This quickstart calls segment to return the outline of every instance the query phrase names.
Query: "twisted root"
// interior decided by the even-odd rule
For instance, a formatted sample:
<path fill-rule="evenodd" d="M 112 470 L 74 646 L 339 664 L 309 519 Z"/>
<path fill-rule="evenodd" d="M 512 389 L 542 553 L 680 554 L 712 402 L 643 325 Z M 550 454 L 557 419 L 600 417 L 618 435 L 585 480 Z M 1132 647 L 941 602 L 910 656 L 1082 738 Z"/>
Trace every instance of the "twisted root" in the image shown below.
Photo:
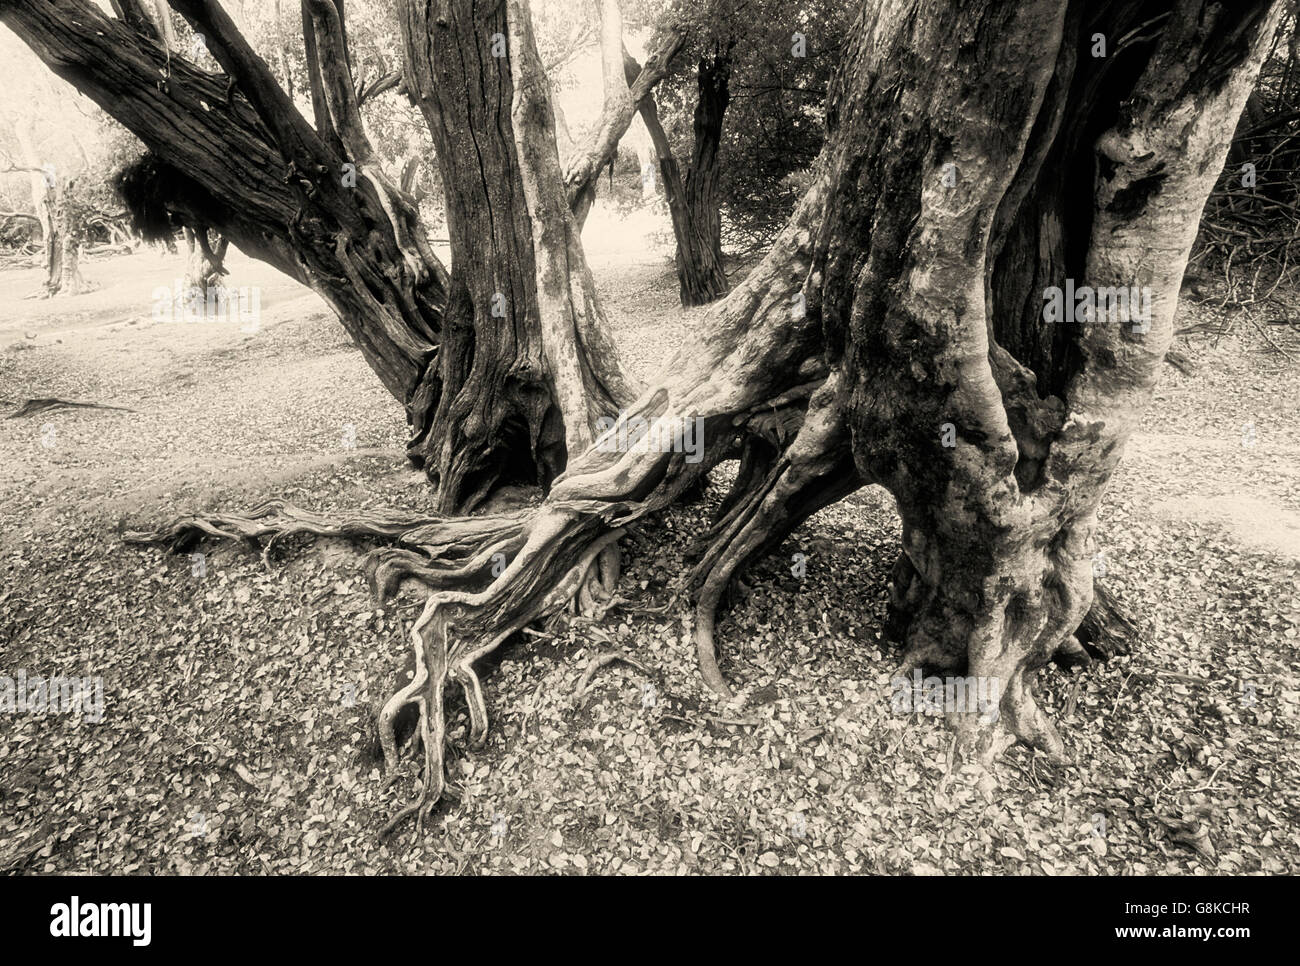
<path fill-rule="evenodd" d="M 380 834 L 385 835 L 413 814 L 417 817 L 417 835 L 427 814 L 441 798 L 445 787 L 444 766 L 445 724 L 442 698 L 449 679 L 462 686 L 470 718 L 470 744 L 481 747 L 490 725 L 481 685 L 473 665 L 525 626 L 555 614 L 588 588 L 591 569 L 625 532 L 622 528 L 607 531 L 589 543 L 572 566 L 545 593 L 520 596 L 520 586 L 538 587 L 537 577 L 553 562 L 564 537 L 586 520 L 573 512 L 548 515 L 545 526 L 537 527 L 513 561 L 481 592 L 434 590 L 409 635 L 416 660 L 416 676 L 390 699 L 379 714 L 378 729 L 386 766 L 393 774 L 398 758 L 396 719 L 405 708 L 415 705 L 420 720 L 419 730 L 424 747 L 421 790 L 416 800 L 398 813 Z M 489 631 L 486 639 L 466 632 L 466 626 Z M 512 616 L 502 622 L 488 618 L 508 613 Z M 448 634 L 453 624 L 459 626 L 457 635 Z"/>

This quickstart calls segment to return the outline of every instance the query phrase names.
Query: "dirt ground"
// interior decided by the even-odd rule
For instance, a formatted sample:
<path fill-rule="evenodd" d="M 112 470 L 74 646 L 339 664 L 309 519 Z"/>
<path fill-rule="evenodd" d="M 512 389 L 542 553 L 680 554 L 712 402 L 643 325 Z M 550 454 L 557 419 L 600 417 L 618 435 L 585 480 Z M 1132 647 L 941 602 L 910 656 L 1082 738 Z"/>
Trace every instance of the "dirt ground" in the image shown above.
<path fill-rule="evenodd" d="M 155 321 L 156 294 L 183 273 L 184 259 L 149 250 L 85 263 L 96 292 L 54 301 L 27 298 L 41 282 L 36 269 L 0 273 L 0 401 L 52 396 L 123 406 L 124 410 L 63 409 L 0 423 L 0 676 L 69 674 L 103 679 L 104 717 L 98 724 L 74 714 L 0 713 L 0 854 L 19 841 L 43 842 L 19 871 L 127 873 L 508 872 L 724 872 L 1293 873 L 1300 871 L 1300 659 L 1300 334 L 1272 325 L 1288 360 L 1242 322 L 1229 337 L 1180 340 L 1196 371 L 1186 376 L 1171 368 L 1108 493 L 1097 573 L 1144 621 L 1137 653 L 1082 675 L 1043 672 L 1044 703 L 1064 733 L 1073 763 L 1059 767 L 1018 748 L 999 765 L 991 798 L 947 766 L 951 735 L 941 718 L 893 712 L 889 679 L 898 655 L 880 635 L 888 570 L 899 536 L 890 498 L 872 487 L 819 514 L 748 578 L 748 593 L 719 625 L 724 672 L 742 690 L 743 705 L 723 708 L 706 696 L 696 678 L 688 608 L 615 612 L 601 625 L 566 624 L 509 645 L 484 680 L 493 727 L 485 750 L 466 750 L 464 706 L 452 702 L 450 772 L 455 791 L 417 841 L 409 827 L 382 843 L 376 833 L 414 790 L 414 763 L 388 788 L 370 751 L 374 708 L 391 693 L 418 601 L 402 598 L 381 614 L 360 578 L 359 551 L 343 542 L 280 548 L 266 560 L 241 548 L 205 545 L 202 559 L 125 546 L 118 533 L 200 508 L 239 508 L 276 496 L 317 510 L 429 506 L 422 478 L 402 463 L 403 417 L 319 299 L 266 267 L 232 255 L 230 284 L 259 290 L 260 323 Z M 658 255 L 597 251 L 593 266 L 626 360 L 648 376 L 699 320 L 678 306 L 671 267 Z M 622 593 L 639 609 L 667 604 L 685 572 L 683 553 L 722 491 L 716 483 L 702 504 L 679 508 L 640 527 L 627 542 Z M 614 644 L 644 663 L 603 668 L 583 701 L 572 694 L 592 654 Z M 1184 308 L 1184 319 L 1216 314 L 1205 306 Z"/>

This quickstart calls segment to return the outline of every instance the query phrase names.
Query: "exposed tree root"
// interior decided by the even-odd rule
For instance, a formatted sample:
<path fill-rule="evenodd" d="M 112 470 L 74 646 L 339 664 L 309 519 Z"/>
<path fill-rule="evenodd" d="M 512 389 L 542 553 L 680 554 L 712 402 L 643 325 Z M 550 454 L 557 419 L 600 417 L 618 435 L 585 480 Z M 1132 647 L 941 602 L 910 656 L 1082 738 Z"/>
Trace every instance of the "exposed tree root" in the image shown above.
<path fill-rule="evenodd" d="M 235 540 L 263 548 L 264 557 L 278 540 L 297 535 L 375 540 L 408 550 L 408 557 L 395 552 L 375 569 L 385 591 L 392 588 L 392 580 L 404 575 L 421 576 L 426 568 L 435 575 L 456 569 L 465 555 L 488 542 L 492 551 L 508 547 L 491 537 L 517 531 L 521 513 L 479 518 L 452 518 L 435 515 L 372 512 L 332 518 L 273 499 L 240 514 L 215 513 L 182 516 L 156 531 L 128 531 L 122 536 L 127 543 L 165 545 L 174 552 L 186 552 L 204 537 Z"/>
<path fill-rule="evenodd" d="M 695 636 L 699 666 L 705 685 L 726 700 L 734 696 L 718 666 L 715 637 L 716 610 L 731 580 L 748 565 L 770 552 L 810 515 L 864 485 L 852 461 L 848 437 L 836 404 L 838 377 L 834 373 L 810 400 L 807 415 L 791 445 L 760 474 L 757 458 L 748 470 L 742 463 L 742 473 L 726 504 L 726 509 L 711 529 L 712 543 L 695 568 L 694 581 L 699 587 L 695 619 Z"/>
<path fill-rule="evenodd" d="M 441 796 L 444 786 L 443 756 L 445 736 L 443 705 L 447 681 L 454 680 L 462 686 L 469 713 L 471 745 L 480 746 L 487 737 L 488 714 L 474 664 L 526 625 L 557 612 L 579 591 L 598 556 L 624 533 L 620 528 L 604 533 L 588 546 L 549 591 L 531 600 L 519 600 L 513 581 L 526 567 L 554 565 L 557 539 L 574 519 L 566 513 L 534 533 L 507 569 L 482 591 L 434 590 L 410 633 L 416 663 L 416 676 L 390 699 L 379 714 L 379 737 L 388 768 L 394 768 L 399 754 L 394 723 L 401 710 L 414 703 L 419 713 L 419 729 L 424 749 L 421 788 L 416 801 L 401 811 L 385 829 L 385 833 L 414 813 L 420 821 Z M 463 621 L 472 609 L 500 614 L 505 620 L 492 623 L 488 638 L 465 633 Z M 458 633 L 449 634 L 454 623 Z"/>
<path fill-rule="evenodd" d="M 1136 619 L 1104 584 L 1095 584 L 1092 605 L 1073 638 L 1090 660 L 1106 660 L 1111 657 L 1129 655 L 1136 642 L 1139 631 Z"/>
<path fill-rule="evenodd" d="M 95 402 L 82 402 L 50 397 L 24 399 L 6 418 L 10 419 L 21 418 L 56 409 L 77 408 L 111 410 L 135 412 L 127 407 L 117 406 Z"/>
<path fill-rule="evenodd" d="M 573 692 L 572 701 L 575 707 L 580 706 L 590 692 L 592 679 L 600 669 L 612 663 L 621 662 L 636 668 L 647 674 L 651 673 L 645 665 L 629 656 L 620 650 L 602 652 L 593 657 L 587 666 Z"/>

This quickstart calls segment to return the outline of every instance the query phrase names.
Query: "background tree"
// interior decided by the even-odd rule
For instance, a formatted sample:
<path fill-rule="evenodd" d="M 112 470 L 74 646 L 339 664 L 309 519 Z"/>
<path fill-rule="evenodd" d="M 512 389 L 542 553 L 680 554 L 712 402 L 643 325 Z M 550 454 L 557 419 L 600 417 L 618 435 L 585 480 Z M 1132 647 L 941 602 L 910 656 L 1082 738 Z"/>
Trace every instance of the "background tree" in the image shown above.
<path fill-rule="evenodd" d="M 46 274 L 45 295 L 77 295 L 88 288 L 80 270 L 80 255 L 92 220 L 112 216 L 103 204 L 110 203 L 101 190 L 105 182 L 104 116 L 64 87 L 55 87 L 26 50 L 12 38 L 5 39 L 3 64 L 0 68 L 0 80 L 12 94 L 7 115 L 0 119 L 0 171 L 11 180 L 21 179 L 29 188 L 21 210 L 34 216 L 39 224 Z M 54 125 L 45 122 L 52 117 L 58 119 Z"/>
<path fill-rule="evenodd" d="M 685 46 L 656 94 L 641 106 L 641 115 L 654 146 L 676 243 L 675 261 L 683 305 L 705 304 L 725 293 L 728 286 L 723 247 L 724 236 L 750 253 L 768 244 L 783 225 L 808 182 L 808 169 L 820 150 L 823 134 L 821 110 L 851 17 L 852 5 L 839 0 L 713 0 L 704 4 L 674 4 L 667 20 L 685 35 Z M 635 61 L 628 62 L 629 73 L 639 68 Z M 676 158 L 686 158 L 684 173 Z"/>

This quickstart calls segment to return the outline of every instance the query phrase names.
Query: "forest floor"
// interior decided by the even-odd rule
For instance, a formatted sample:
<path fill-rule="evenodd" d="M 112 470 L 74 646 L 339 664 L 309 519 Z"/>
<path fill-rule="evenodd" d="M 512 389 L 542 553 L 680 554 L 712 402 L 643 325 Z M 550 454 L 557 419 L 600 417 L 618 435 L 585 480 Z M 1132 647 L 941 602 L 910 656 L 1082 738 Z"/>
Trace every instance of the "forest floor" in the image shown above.
<path fill-rule="evenodd" d="M 890 680 L 898 655 L 879 630 L 899 529 L 889 496 L 872 487 L 818 514 L 748 577 L 748 592 L 719 625 L 723 669 L 745 697 L 742 707 L 720 707 L 696 678 L 689 609 L 677 604 L 658 614 L 612 612 L 603 624 L 566 623 L 508 645 L 484 680 L 492 727 L 486 749 L 466 749 L 464 705 L 452 698 L 449 796 L 418 841 L 409 826 L 381 842 L 376 833 L 414 790 L 414 763 L 388 788 L 371 753 L 374 709 L 392 692 L 419 601 L 402 597 L 381 614 L 362 580 L 358 549 L 340 541 L 278 548 L 268 561 L 237 546 L 204 545 L 198 558 L 122 544 L 122 526 L 150 527 L 192 509 L 241 508 L 276 496 L 319 511 L 430 505 L 421 475 L 403 465 L 403 418 L 319 299 L 266 268 L 232 256 L 230 284 L 260 288 L 260 326 L 153 321 L 154 289 L 171 285 L 184 260 L 145 251 L 84 265 L 98 291 L 62 301 L 23 299 L 40 285 L 35 269 L 0 274 L 0 405 L 49 396 L 124 406 L 126 410 L 64 409 L 0 422 L 0 677 L 70 675 L 102 680 L 103 715 L 0 712 L 0 857 L 19 855 L 14 871 L 124 873 L 529 872 L 1300 873 L 1300 363 L 1300 332 L 1269 325 L 1286 358 L 1243 321 L 1230 336 L 1179 339 L 1196 372 L 1167 370 L 1156 400 L 1110 488 L 1100 527 L 1099 576 L 1144 622 L 1135 654 L 1081 674 L 1042 672 L 1043 703 L 1060 726 L 1073 762 L 1060 767 L 1017 747 L 996 768 L 999 791 L 990 799 L 947 765 L 952 735 L 942 718 L 894 711 Z M 699 321 L 699 311 L 680 310 L 669 264 L 624 255 L 593 260 L 626 361 L 647 376 Z M 626 542 L 621 593 L 639 605 L 665 605 L 687 570 L 683 555 L 723 490 L 716 481 L 705 500 L 641 524 Z M 594 654 L 620 646 L 645 666 L 611 664 L 577 702 L 573 692 Z M 1183 307 L 1180 325 L 1224 316 L 1205 304 Z"/>

